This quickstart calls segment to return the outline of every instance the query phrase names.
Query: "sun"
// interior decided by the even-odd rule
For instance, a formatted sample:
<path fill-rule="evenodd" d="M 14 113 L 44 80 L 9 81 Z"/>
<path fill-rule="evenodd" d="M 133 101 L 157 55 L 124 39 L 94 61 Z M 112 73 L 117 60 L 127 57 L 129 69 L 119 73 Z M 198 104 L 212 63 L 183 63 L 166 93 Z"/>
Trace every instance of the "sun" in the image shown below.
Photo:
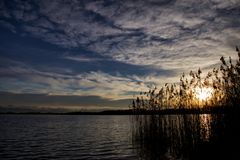
<path fill-rule="evenodd" d="M 200 87 L 202 88 L 198 87 L 196 88 L 195 89 L 195 94 L 196 98 L 200 100 L 201 101 L 206 101 L 210 98 L 211 98 L 213 90 L 214 89 L 207 87 L 209 88 L 205 87 Z"/>

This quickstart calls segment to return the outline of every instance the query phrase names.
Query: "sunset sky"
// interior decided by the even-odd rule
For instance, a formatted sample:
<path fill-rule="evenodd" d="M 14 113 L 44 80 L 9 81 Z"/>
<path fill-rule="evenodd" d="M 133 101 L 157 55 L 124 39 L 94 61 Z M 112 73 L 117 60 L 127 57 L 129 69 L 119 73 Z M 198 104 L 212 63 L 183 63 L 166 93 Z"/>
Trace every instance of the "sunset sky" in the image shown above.
<path fill-rule="evenodd" d="M 206 71 L 220 64 L 219 58 L 222 56 L 226 57 L 230 56 L 235 57 L 235 46 L 240 44 L 240 0 L 191 0 L 138 0 L 100 0 L 96 1 L 90 0 L 0 0 L 0 106 L 1 111 L 52 110 L 86 110 L 123 109 L 127 108 L 133 95 L 154 86 L 159 87 L 165 83 L 179 82 L 180 73 L 200 69 Z"/>

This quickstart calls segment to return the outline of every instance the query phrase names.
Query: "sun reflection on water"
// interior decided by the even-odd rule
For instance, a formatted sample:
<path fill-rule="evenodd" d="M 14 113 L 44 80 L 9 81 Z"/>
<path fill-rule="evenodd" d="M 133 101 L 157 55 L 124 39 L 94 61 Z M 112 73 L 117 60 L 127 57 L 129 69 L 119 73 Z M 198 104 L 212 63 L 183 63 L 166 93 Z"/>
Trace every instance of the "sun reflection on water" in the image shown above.
<path fill-rule="evenodd" d="M 210 126 L 211 122 L 211 115 L 207 114 L 201 114 L 200 116 L 199 114 L 200 124 L 201 130 L 201 134 L 200 134 L 202 138 L 204 141 L 208 141 L 211 135 L 211 124 Z"/>

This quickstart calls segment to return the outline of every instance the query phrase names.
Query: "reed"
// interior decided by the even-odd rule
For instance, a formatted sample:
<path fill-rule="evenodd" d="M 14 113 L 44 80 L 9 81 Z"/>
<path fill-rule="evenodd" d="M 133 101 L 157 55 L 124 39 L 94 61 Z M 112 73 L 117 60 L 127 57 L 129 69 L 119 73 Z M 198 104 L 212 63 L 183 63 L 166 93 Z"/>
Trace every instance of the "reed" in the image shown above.
<path fill-rule="evenodd" d="M 224 114 L 188 114 L 186 115 L 136 115 L 132 117 L 132 140 L 134 148 L 136 148 L 137 153 L 141 159 L 195 159 L 238 159 L 239 155 L 239 149 L 234 145 L 238 145 L 240 140 L 239 136 L 240 132 L 238 123 L 239 121 L 239 114 L 233 114 L 228 115 Z"/>
<path fill-rule="evenodd" d="M 155 111 L 167 109 L 194 109 L 198 108 L 203 109 L 208 109 L 211 107 L 232 107 L 240 105 L 240 52 L 237 46 L 236 49 L 238 58 L 234 64 L 230 56 L 227 62 L 224 57 L 220 57 L 221 64 L 219 68 L 213 68 L 212 71 L 209 71 L 206 76 L 202 76 L 202 72 L 200 68 L 195 72 L 190 70 L 188 78 L 184 72 L 180 77 L 179 83 L 175 84 L 171 84 L 167 83 L 158 90 L 157 87 L 152 88 L 145 92 L 141 92 L 137 98 L 133 100 L 132 105 L 132 110 L 151 110 Z M 203 99 L 202 97 L 198 97 L 199 92 L 204 91 L 202 90 L 207 90 L 211 91 L 210 96 Z"/>

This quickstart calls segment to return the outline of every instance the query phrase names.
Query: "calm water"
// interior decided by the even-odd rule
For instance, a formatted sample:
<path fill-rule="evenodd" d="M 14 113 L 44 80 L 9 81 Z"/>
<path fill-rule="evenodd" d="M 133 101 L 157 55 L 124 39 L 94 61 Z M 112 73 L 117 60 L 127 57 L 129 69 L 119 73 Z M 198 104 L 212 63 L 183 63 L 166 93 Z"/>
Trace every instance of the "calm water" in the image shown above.
<path fill-rule="evenodd" d="M 239 159 L 240 148 L 233 145 L 239 145 L 240 134 L 238 130 L 238 119 L 222 115 L 205 115 L 189 115 L 185 116 L 181 115 L 149 116 L 128 116 L 80 115 L 0 115 L 0 155 L 1 159 L 217 159 Z"/>

